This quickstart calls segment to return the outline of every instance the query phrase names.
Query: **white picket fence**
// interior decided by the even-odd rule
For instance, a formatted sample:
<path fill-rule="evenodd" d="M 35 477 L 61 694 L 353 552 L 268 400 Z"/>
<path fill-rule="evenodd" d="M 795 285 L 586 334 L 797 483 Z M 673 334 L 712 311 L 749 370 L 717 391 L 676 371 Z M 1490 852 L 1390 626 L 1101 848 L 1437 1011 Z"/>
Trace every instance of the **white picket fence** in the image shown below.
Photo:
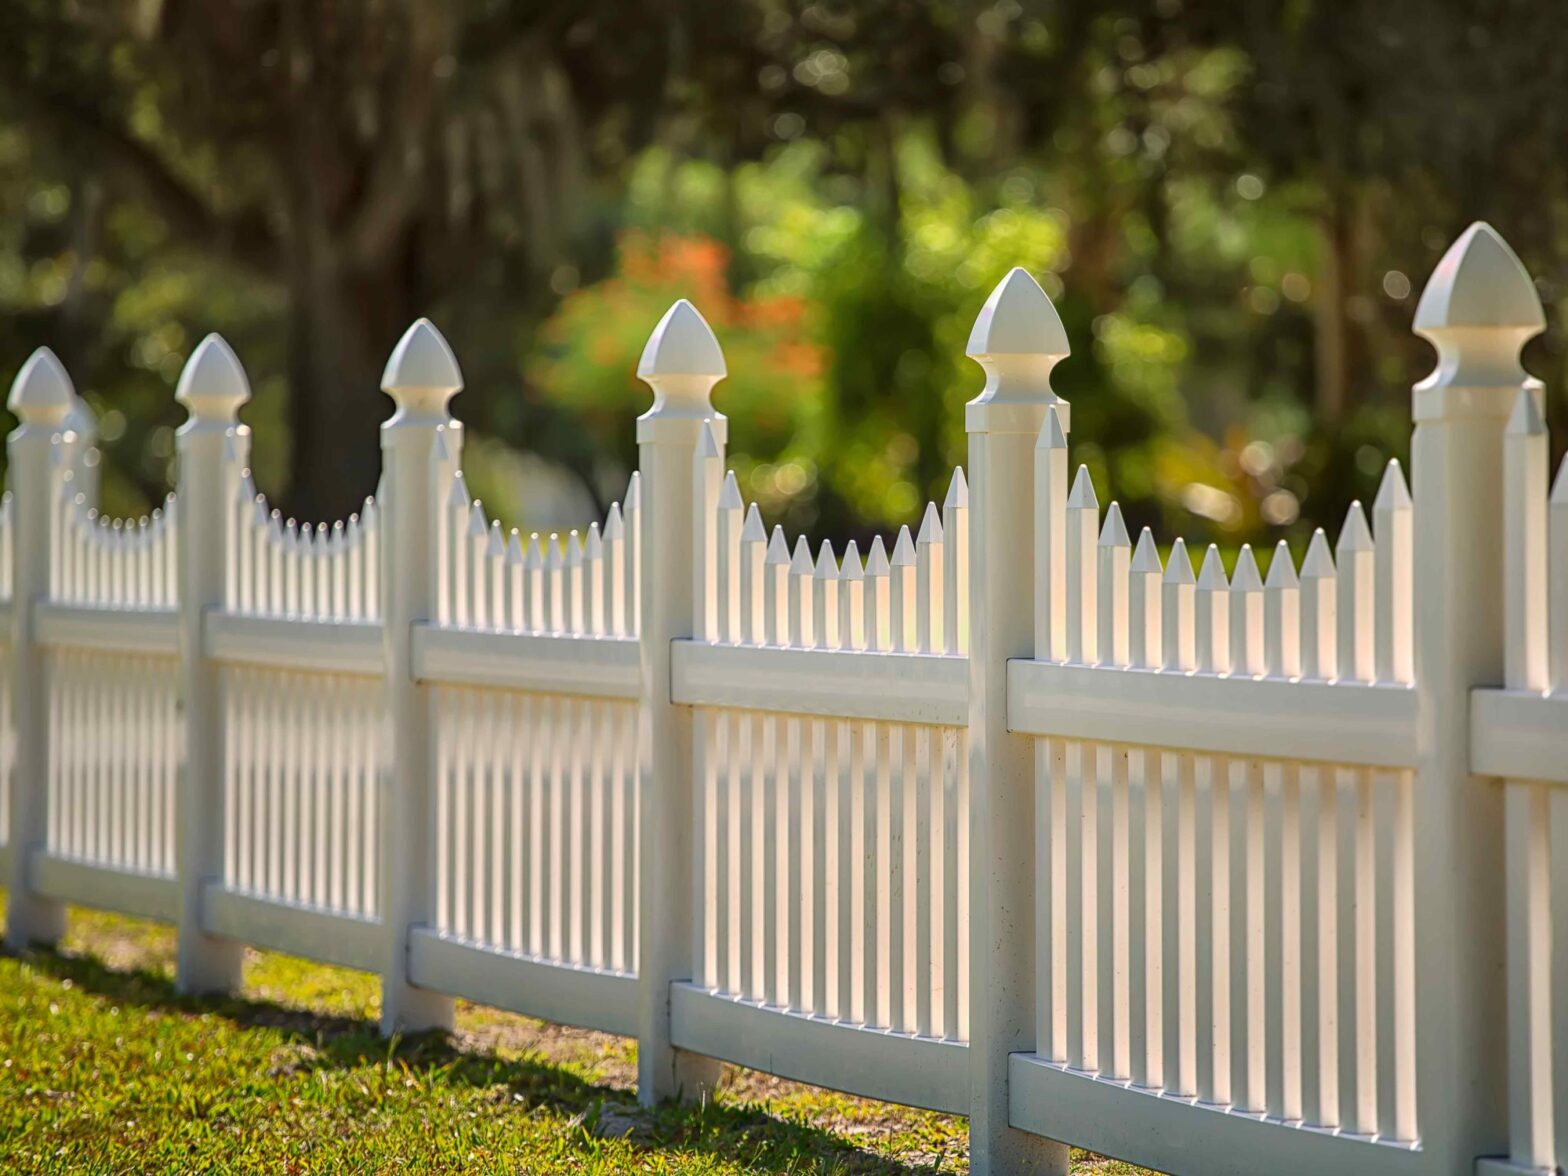
<path fill-rule="evenodd" d="M 1413 492 L 1392 462 L 1370 513 L 1353 505 L 1334 545 L 1319 531 L 1298 570 L 1283 543 L 1262 567 L 1246 547 L 1233 564 L 1128 534 L 1115 501 L 1103 510 L 1084 469 L 1069 479 L 1070 410 L 1048 380 L 1069 343 L 1049 299 L 1022 269 L 997 286 L 969 339 L 987 382 L 966 410 L 971 456 L 917 530 L 837 552 L 767 528 L 725 467 L 726 422 L 709 401 L 725 362 L 707 323 L 683 301 L 658 324 L 638 367 L 655 400 L 637 424 L 642 466 L 604 521 L 565 538 L 505 534 L 464 486 L 456 359 L 429 322 L 413 325 L 387 363 L 383 482 L 356 517 L 315 529 L 280 519 L 250 481 L 245 374 L 221 338 L 203 341 L 181 376 L 180 491 L 148 520 L 108 522 L 97 514 L 91 416 L 50 352 L 35 353 L 11 388 L 10 490 L 0 508 L 0 588 L 6 612 L 0 769 L 10 945 L 58 938 L 67 901 L 177 922 L 182 989 L 219 992 L 239 983 L 242 943 L 381 973 L 385 1031 L 450 1026 L 453 996 L 638 1037 L 641 1098 L 700 1095 L 725 1059 L 840 1089 L 970 1115 L 973 1171 L 1066 1171 L 1067 1142 L 1169 1171 L 1374 1173 L 1553 1172 L 1568 1156 L 1568 782 L 1568 474 L 1550 497 L 1540 390 L 1517 357 L 1545 321 L 1531 281 L 1501 238 L 1478 224 L 1443 257 L 1415 316 L 1440 362 L 1414 392 Z"/>

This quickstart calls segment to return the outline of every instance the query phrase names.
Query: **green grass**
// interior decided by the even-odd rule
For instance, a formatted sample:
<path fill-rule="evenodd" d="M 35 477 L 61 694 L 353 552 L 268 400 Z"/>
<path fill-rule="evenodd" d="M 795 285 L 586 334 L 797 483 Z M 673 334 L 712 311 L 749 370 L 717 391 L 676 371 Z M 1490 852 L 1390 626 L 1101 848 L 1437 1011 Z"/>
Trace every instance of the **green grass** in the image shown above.
<path fill-rule="evenodd" d="M 723 1173 L 744 1172 L 906 1173 L 967 1171 L 964 1120 L 855 1098 L 728 1067 L 718 1095 L 705 1106 L 638 1110 L 633 1093 L 636 1043 L 607 1035 L 569 1030 L 459 1002 L 457 1033 L 387 1041 L 376 1036 L 377 988 L 375 978 L 272 953 L 248 953 L 244 991 L 233 999 L 192 1000 L 173 991 L 174 934 L 168 927 L 73 909 L 69 934 L 58 949 L 0 957 L 0 1171 L 438 1171 Z M 1079 1153 L 1073 1171 L 1107 1176 L 1139 1170 Z"/>

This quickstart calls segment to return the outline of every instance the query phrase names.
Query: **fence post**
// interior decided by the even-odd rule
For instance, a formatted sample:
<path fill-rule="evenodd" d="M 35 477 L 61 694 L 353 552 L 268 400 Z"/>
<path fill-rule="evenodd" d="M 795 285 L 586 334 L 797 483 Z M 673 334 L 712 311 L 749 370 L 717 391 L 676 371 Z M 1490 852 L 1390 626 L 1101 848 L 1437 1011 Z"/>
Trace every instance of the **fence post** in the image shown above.
<path fill-rule="evenodd" d="M 1009 733 L 1007 717 L 1007 661 L 1034 653 L 1035 446 L 1053 405 L 1063 431 L 1069 427 L 1068 406 L 1051 391 L 1049 372 L 1070 351 L 1065 331 L 1048 297 L 1028 273 L 1017 267 L 995 288 L 975 323 L 966 352 L 986 370 L 984 390 L 966 406 L 970 489 L 970 654 L 969 762 L 971 795 L 970 912 L 970 1158 L 975 1173 L 1067 1173 L 1069 1148 L 1009 1126 L 1009 1054 L 1036 1048 L 1035 991 L 1034 755 L 1031 738 Z"/>
<path fill-rule="evenodd" d="M 11 631 L 13 729 L 16 739 L 10 804 L 8 897 L 5 942 L 14 951 L 34 942 L 54 942 L 65 930 L 65 904 L 31 892 L 30 857 L 46 843 L 49 766 L 47 665 L 34 637 L 36 604 L 49 593 L 54 485 L 52 466 L 55 441 L 76 401 L 71 382 L 59 360 L 48 348 L 39 348 L 26 362 L 13 382 L 7 404 L 20 422 L 8 438 L 9 479 L 12 496 L 13 581 Z"/>
<path fill-rule="evenodd" d="M 447 461 L 458 462 L 461 427 L 451 418 L 447 404 L 462 387 L 461 371 L 447 342 L 429 321 L 421 318 L 408 329 L 389 356 L 381 386 L 396 404 L 396 413 L 382 425 L 383 474 L 379 492 L 382 526 L 380 579 L 390 753 L 381 822 L 380 907 L 385 939 L 381 1027 L 383 1034 L 453 1028 L 454 999 L 413 985 L 408 980 L 408 936 L 412 927 L 433 922 L 433 717 L 428 692 L 414 680 L 412 660 L 413 625 L 434 618 L 441 551 L 436 539 L 437 488 L 433 468 L 437 440 L 444 430 Z"/>
<path fill-rule="evenodd" d="M 181 374 L 175 397 L 190 413 L 178 431 L 179 475 L 176 536 L 178 567 L 177 593 L 186 749 L 177 802 L 178 815 L 176 856 L 180 890 L 177 984 L 182 993 L 228 992 L 241 981 L 243 944 L 203 933 L 201 922 L 202 887 L 222 873 L 223 818 L 224 722 L 218 666 L 205 655 L 202 621 L 207 610 L 223 601 L 233 488 L 227 484 L 226 446 L 245 437 L 236 415 L 251 396 L 246 375 L 229 346 L 216 334 L 207 336 L 191 356 Z"/>
<path fill-rule="evenodd" d="M 1469 1173 L 1477 1156 L 1506 1153 L 1508 1145 L 1503 820 L 1502 786 L 1470 775 L 1470 689 L 1502 683 L 1504 678 L 1503 503 L 1504 428 L 1520 389 L 1539 386 L 1520 367 L 1521 346 L 1545 326 L 1534 285 L 1518 259 L 1491 227 L 1478 222 L 1465 231 L 1439 262 L 1419 302 L 1413 328 L 1438 348 L 1437 368 L 1413 389 L 1413 467 L 1415 591 L 1415 676 L 1418 704 L 1419 765 L 1414 787 L 1415 980 L 1417 1109 L 1420 1138 L 1436 1172 Z"/>
<path fill-rule="evenodd" d="M 685 299 L 676 302 L 655 327 L 639 362 L 637 375 L 654 390 L 654 403 L 636 422 L 642 492 L 639 542 L 640 552 L 642 730 L 645 752 L 639 799 L 640 850 L 638 999 L 639 1101 L 645 1106 L 670 1097 L 697 1098 L 711 1090 L 720 1075 L 717 1061 L 674 1048 L 670 1041 L 670 984 L 692 978 L 693 789 L 692 728 L 690 712 L 670 702 L 670 642 L 694 634 L 694 457 L 706 421 L 722 446 L 728 422 L 711 407 L 711 388 L 727 374 L 722 352 L 707 322 Z"/>

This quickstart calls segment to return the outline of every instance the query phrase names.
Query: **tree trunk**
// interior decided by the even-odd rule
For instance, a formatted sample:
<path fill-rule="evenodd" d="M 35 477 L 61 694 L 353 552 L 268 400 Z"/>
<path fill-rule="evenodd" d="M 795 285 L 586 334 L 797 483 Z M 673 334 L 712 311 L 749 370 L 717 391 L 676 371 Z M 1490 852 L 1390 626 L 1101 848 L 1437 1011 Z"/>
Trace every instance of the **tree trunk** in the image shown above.
<path fill-rule="evenodd" d="M 1343 418 L 1347 399 L 1348 367 L 1348 324 L 1346 320 L 1348 231 L 1341 203 L 1333 201 L 1323 223 L 1315 299 L 1315 415 L 1321 425 L 1335 425 Z"/>
<path fill-rule="evenodd" d="M 318 218 L 297 226 L 290 276 L 290 314 L 288 416 L 292 444 L 287 487 L 278 504 L 285 512 L 306 522 L 333 522 L 359 510 L 365 497 L 374 493 L 380 474 L 379 426 L 390 414 L 392 405 L 380 390 L 380 376 L 389 353 L 411 321 L 420 313 L 407 236 L 370 270 L 347 271 L 339 264 L 329 232 Z"/>

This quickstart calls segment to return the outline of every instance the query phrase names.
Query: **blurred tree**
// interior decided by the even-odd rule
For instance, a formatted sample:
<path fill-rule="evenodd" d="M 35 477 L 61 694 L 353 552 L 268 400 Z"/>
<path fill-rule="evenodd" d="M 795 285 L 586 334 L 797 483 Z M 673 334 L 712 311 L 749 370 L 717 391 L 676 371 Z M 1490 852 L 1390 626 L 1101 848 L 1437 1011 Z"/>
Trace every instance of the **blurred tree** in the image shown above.
<path fill-rule="evenodd" d="M 654 14 L 618 28 L 609 47 L 592 4 L 572 16 L 531 6 L 288 2 L 284 0 L 161 2 L 10 0 L 0 49 L 4 107 L 60 174 L 93 177 L 70 196 L 82 203 L 73 250 L 85 265 L 96 250 L 102 217 L 128 204 L 151 214 L 171 248 L 226 262 L 232 277 L 284 291 L 291 474 L 282 502 L 305 518 L 337 518 L 373 486 L 378 466 L 375 429 L 386 408 L 376 386 L 385 355 L 410 320 L 437 305 L 484 305 L 484 291 L 505 284 L 524 311 L 550 300 L 550 275 L 575 260 L 571 242 L 588 221 L 585 192 L 592 167 L 612 174 L 616 160 L 650 137 L 662 71 L 630 67 L 641 57 L 660 57 L 668 32 Z M 617 146 L 591 165 L 588 156 L 601 128 Z"/>
<path fill-rule="evenodd" d="M 629 456 L 613 415 L 641 402 L 621 364 L 669 296 L 698 293 L 737 354 L 723 395 L 761 416 L 734 449 L 756 495 L 794 523 L 847 534 L 909 520 L 964 451 L 958 405 L 975 383 L 961 346 L 986 287 L 1016 262 L 1046 281 L 1076 345 L 1057 382 L 1074 403 L 1076 451 L 1137 524 L 1232 542 L 1329 526 L 1408 442 L 1408 385 L 1431 361 L 1407 328 L 1422 279 L 1446 243 L 1476 215 L 1498 223 L 1561 311 L 1568 177 L 1560 103 L 1568 63 L 1546 52 L 1561 13 L 1523 0 L 1445 0 L 1355 7 L 1305 0 L 1277 9 L 1217 0 L 653 0 L 649 4 L 222 0 L 7 0 L 0 66 L 0 299 L 0 347 L 13 365 L 39 340 L 57 343 L 122 430 L 114 466 L 126 496 L 150 501 L 167 477 L 173 374 L 202 329 L 230 332 L 258 378 L 252 418 L 288 424 L 258 433 L 257 465 L 287 507 L 313 519 L 344 513 L 375 480 L 380 362 L 410 317 L 432 312 L 460 350 L 470 386 L 458 408 L 472 428 L 562 461 L 603 499 Z M 1568 369 L 1559 312 L 1530 362 L 1560 385 Z M 813 356 L 808 370 L 777 361 L 780 346 Z"/>

